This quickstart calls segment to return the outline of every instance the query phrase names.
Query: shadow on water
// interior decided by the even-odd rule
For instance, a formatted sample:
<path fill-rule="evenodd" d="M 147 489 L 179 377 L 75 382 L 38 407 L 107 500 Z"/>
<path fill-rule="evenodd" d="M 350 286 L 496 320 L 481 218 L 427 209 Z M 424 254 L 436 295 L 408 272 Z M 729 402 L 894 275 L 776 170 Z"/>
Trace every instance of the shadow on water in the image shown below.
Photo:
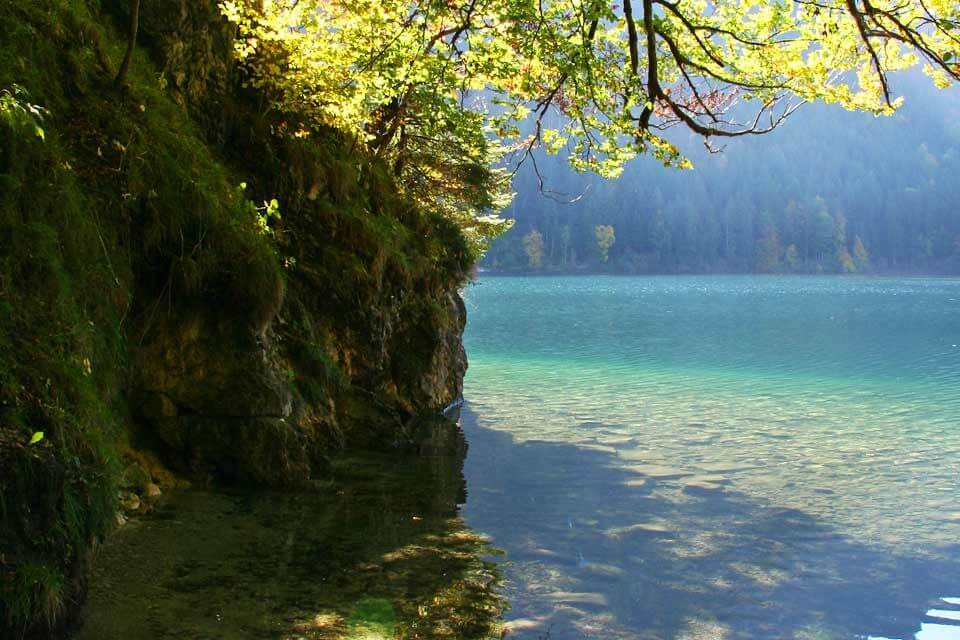
<path fill-rule="evenodd" d="M 960 628 L 960 544 L 903 552 L 856 540 L 805 512 L 754 499 L 732 487 L 673 478 L 665 471 L 658 480 L 629 471 L 612 451 L 593 450 L 570 444 L 535 441 L 515 443 L 509 434 L 481 427 L 467 405 L 460 421 L 471 444 L 466 472 L 471 494 L 464 515 L 471 528 L 491 536 L 491 543 L 506 551 L 505 593 L 511 603 L 510 638 L 564 638 L 748 639 L 793 638 L 801 639 L 878 638 L 958 640 Z"/>
<path fill-rule="evenodd" d="M 465 450 L 462 433 L 446 421 L 438 423 L 415 456 L 373 456 L 341 461 L 336 465 L 335 480 L 316 493 L 219 493 L 189 490 L 173 497 L 145 519 L 128 523 L 100 554 L 78 640 L 146 639 L 349 638 L 497 638 L 503 603 L 498 593 L 499 568 L 485 559 L 493 549 L 465 527 L 457 512 L 464 499 L 463 462 Z"/>

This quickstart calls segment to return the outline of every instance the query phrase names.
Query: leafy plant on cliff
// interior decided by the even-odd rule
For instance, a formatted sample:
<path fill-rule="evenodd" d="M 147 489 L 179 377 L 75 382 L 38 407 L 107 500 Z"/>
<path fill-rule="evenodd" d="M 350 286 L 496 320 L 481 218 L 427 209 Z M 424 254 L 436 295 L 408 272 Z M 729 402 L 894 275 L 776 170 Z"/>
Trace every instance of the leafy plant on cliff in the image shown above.
<path fill-rule="evenodd" d="M 42 107 L 28 102 L 28 95 L 26 89 L 14 83 L 10 88 L 0 89 L 0 121 L 17 133 L 27 132 L 34 135 L 41 140 L 45 140 L 45 132 L 42 127 L 44 115 L 46 110 Z"/>

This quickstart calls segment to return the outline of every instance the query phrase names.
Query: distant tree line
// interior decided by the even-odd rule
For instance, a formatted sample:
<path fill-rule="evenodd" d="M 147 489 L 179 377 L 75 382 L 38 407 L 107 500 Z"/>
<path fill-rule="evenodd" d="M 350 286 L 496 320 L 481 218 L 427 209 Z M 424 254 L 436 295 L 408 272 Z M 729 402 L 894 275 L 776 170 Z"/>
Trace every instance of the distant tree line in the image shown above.
<path fill-rule="evenodd" d="M 493 245 L 482 266 L 507 271 L 646 273 L 960 273 L 960 101 L 957 92 L 939 93 L 924 88 L 922 79 L 906 78 L 914 98 L 894 118 L 876 118 L 817 106 L 797 113 L 788 125 L 759 144 L 733 143 L 721 154 L 691 153 L 697 167 L 693 172 L 665 170 L 654 162 L 636 161 L 617 182 L 568 173 L 554 157 L 538 158 L 538 167 L 547 180 L 545 192 L 539 190 L 533 170 L 519 173 L 515 185 L 518 196 L 506 215 L 516 219 L 515 227 Z"/>

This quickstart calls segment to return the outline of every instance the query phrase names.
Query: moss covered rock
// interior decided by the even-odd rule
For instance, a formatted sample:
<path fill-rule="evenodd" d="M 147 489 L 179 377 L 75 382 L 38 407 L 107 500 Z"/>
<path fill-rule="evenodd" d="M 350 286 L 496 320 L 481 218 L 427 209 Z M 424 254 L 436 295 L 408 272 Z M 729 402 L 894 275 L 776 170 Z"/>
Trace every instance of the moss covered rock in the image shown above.
<path fill-rule="evenodd" d="M 0 226 L 0 578 L 0 637 L 47 637 L 65 630 L 82 599 L 89 549 L 115 526 L 121 499 L 130 493 L 143 499 L 152 483 L 165 490 L 178 484 L 163 466 L 196 479 L 298 487 L 325 473 L 331 457 L 346 449 L 403 447 L 414 441 L 411 417 L 443 408 L 459 395 L 466 362 L 460 341 L 465 313 L 457 292 L 468 272 L 471 254 L 456 223 L 415 207 L 400 195 L 389 172 L 332 131 L 295 141 L 278 134 L 295 115 L 264 111 L 262 98 L 243 88 L 231 57 L 232 28 L 218 15 L 214 0 L 181 0 L 143 4 L 142 38 L 124 90 L 114 88 L 113 78 L 124 48 L 125 2 L 107 0 L 0 1 Z M 132 458 L 131 449 L 155 451 L 156 463 Z M 281 219 L 265 217 L 263 202 L 278 202 Z"/>

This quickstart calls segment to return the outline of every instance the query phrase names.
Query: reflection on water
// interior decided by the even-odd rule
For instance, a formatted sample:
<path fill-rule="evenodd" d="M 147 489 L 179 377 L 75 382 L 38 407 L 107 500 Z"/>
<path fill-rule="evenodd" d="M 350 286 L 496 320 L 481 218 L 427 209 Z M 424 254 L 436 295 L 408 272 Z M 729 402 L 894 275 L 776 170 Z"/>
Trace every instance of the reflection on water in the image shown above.
<path fill-rule="evenodd" d="M 506 552 L 505 582 L 513 637 L 697 639 L 743 638 L 960 640 L 960 378 L 960 281 L 787 278 L 492 278 L 469 290 L 467 409 L 462 422 L 472 449 L 465 470 L 471 492 L 464 519 Z"/>
<path fill-rule="evenodd" d="M 178 639 L 309 639 L 478 638 L 499 637 L 499 618 L 504 605 L 497 591 L 499 569 L 484 558 L 493 551 L 458 519 L 458 506 L 464 499 L 462 468 L 464 448 L 461 433 L 448 422 L 437 423 L 431 442 L 424 443 L 420 455 L 400 459 L 376 457 L 339 461 L 334 481 L 315 494 L 228 494 L 189 490 L 175 497 L 142 522 L 133 521 L 117 534 L 99 558 L 79 640 Z"/>

